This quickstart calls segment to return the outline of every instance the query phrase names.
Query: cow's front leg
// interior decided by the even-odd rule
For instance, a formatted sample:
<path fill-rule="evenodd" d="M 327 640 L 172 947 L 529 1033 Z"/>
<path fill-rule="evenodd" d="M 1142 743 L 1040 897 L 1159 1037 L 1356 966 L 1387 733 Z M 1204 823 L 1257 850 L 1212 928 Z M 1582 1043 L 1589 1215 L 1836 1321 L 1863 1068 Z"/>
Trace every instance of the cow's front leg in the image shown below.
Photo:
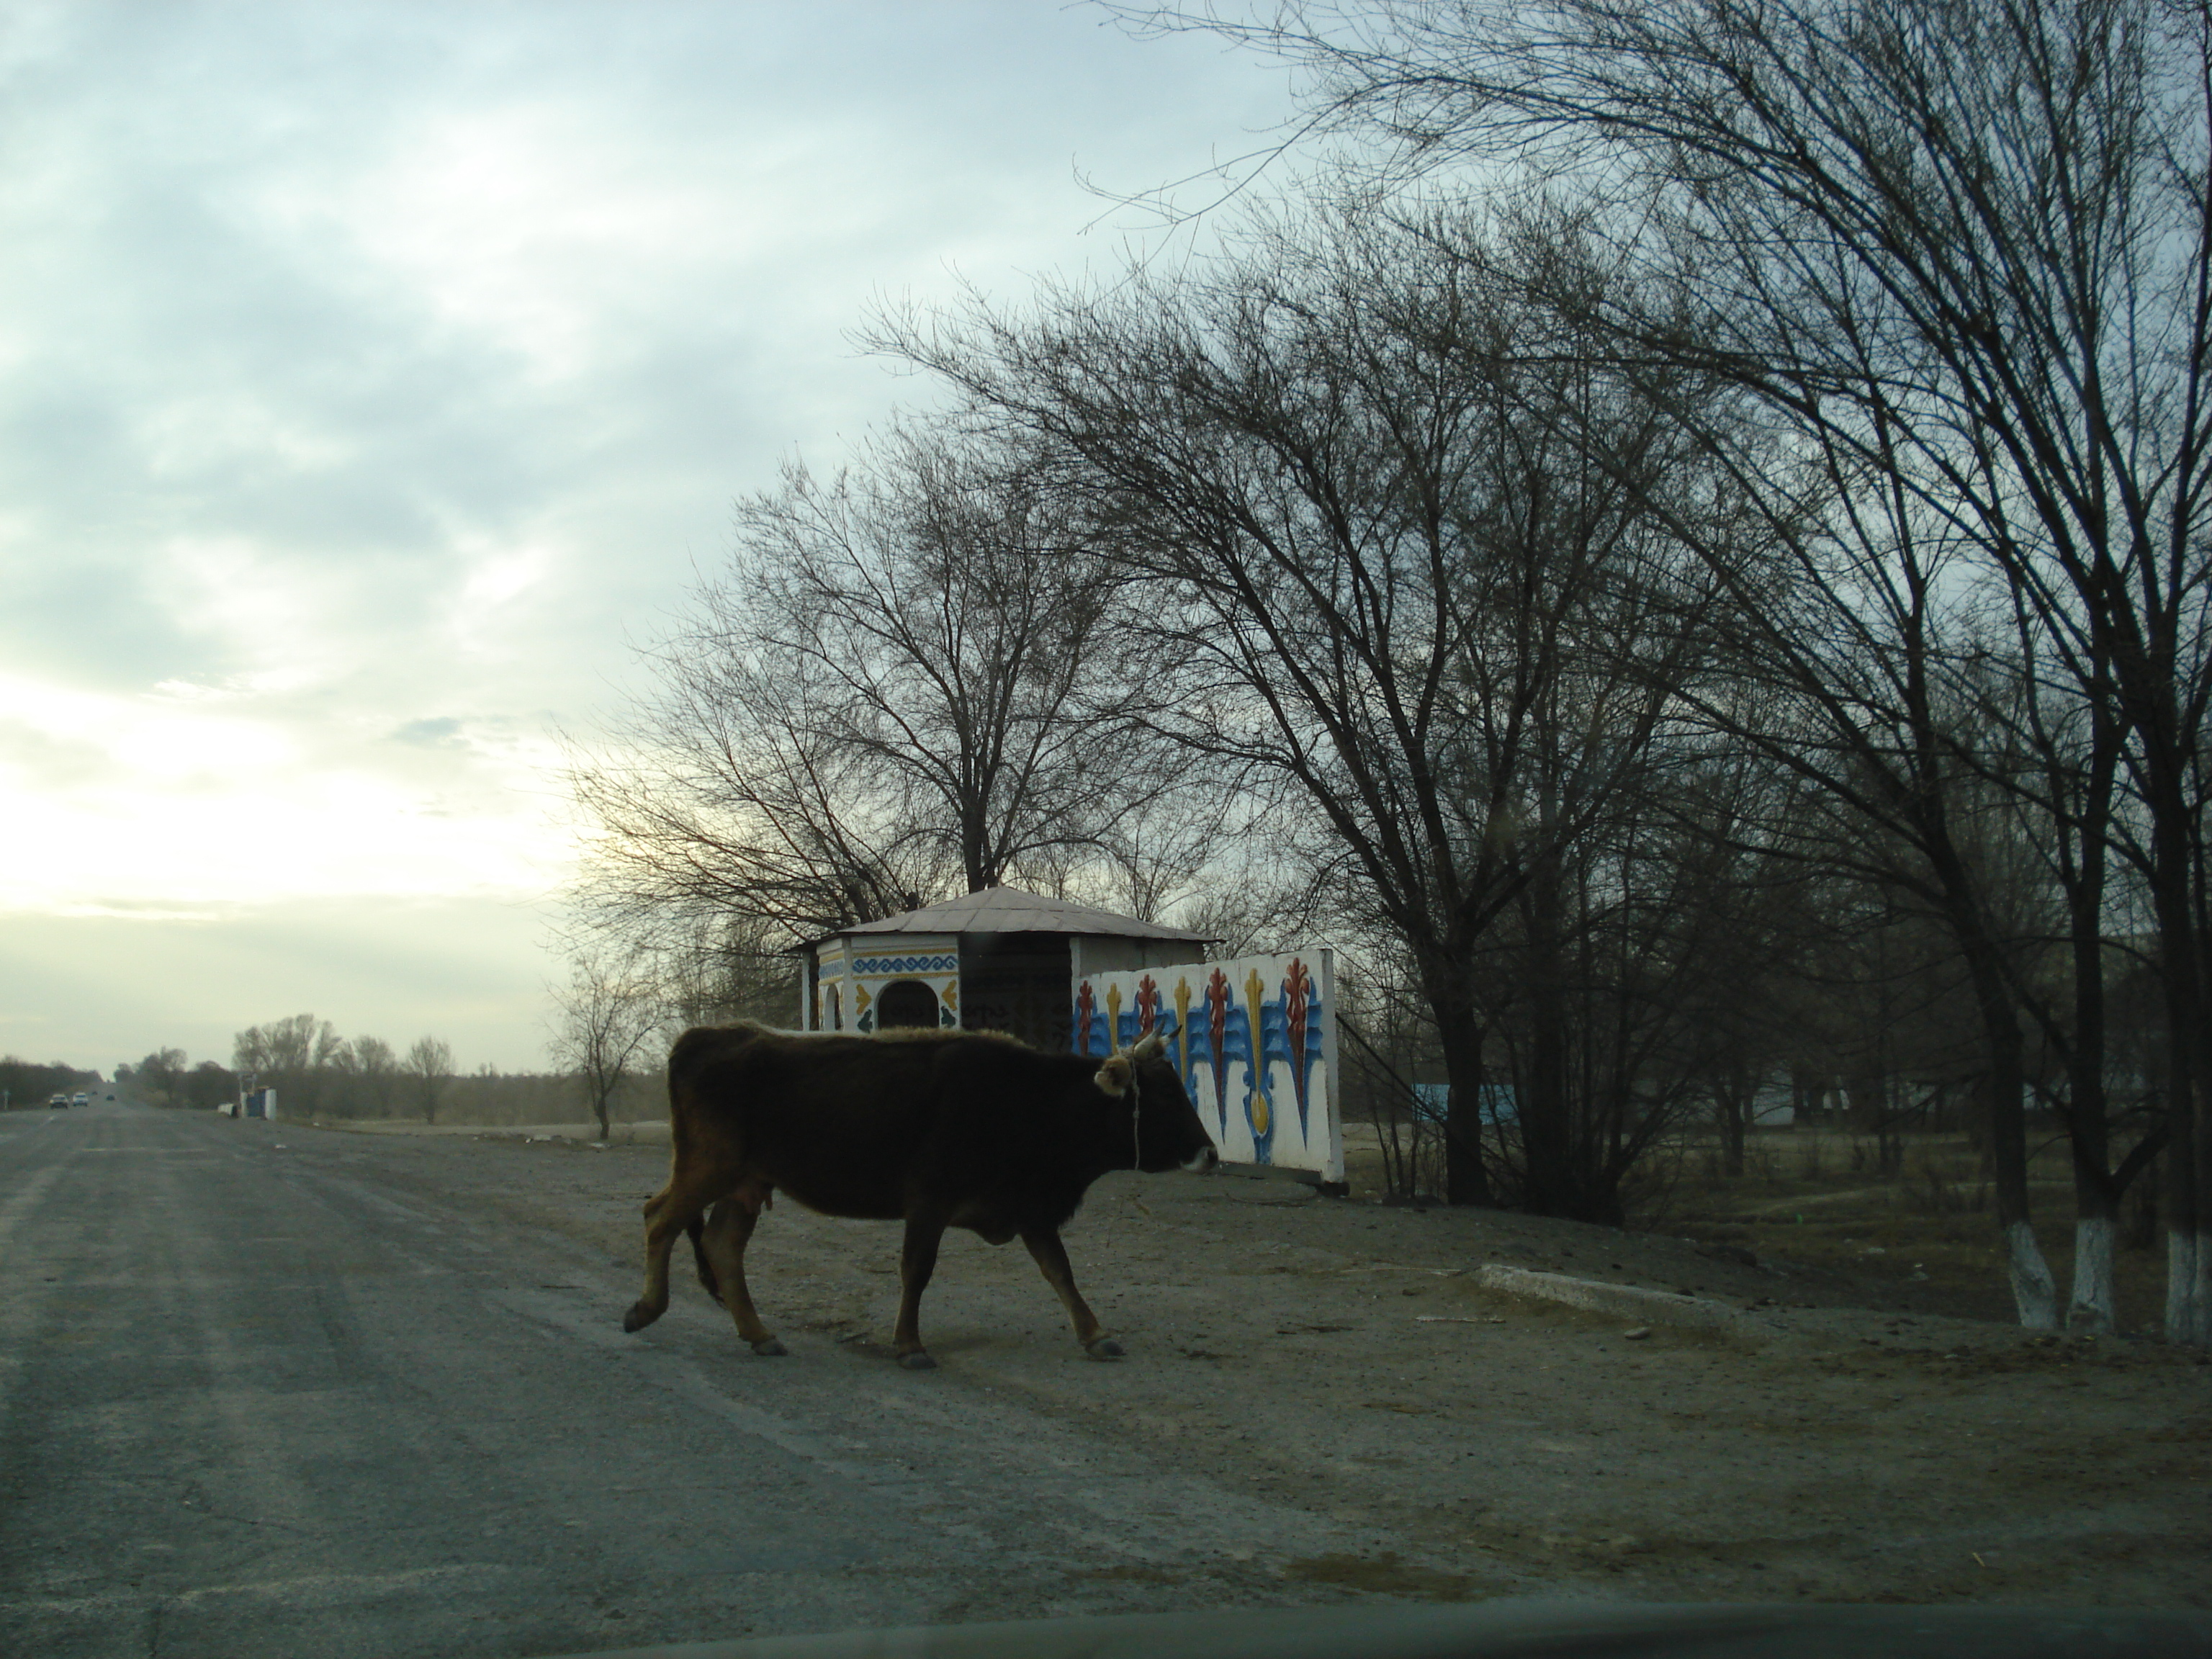
<path fill-rule="evenodd" d="M 1107 1359 L 1122 1357 L 1125 1352 L 1118 1342 L 1108 1335 L 1075 1285 L 1065 1248 L 1055 1229 L 1024 1230 L 1021 1234 L 1022 1240 L 1066 1310 L 1079 1344 L 1094 1358 Z"/>
<path fill-rule="evenodd" d="M 781 1356 L 788 1351 L 762 1322 L 750 1297 L 744 1267 L 744 1254 L 759 1218 L 760 1204 L 743 1192 L 718 1200 L 711 1211 L 700 1243 L 720 1288 L 723 1298 L 741 1336 L 757 1355 Z"/>
<path fill-rule="evenodd" d="M 902 1295 L 894 1334 L 895 1352 L 901 1364 L 910 1370 L 933 1369 L 936 1363 L 925 1350 L 919 1331 L 918 1312 L 921 1297 L 932 1276 L 947 1218 L 933 1212 L 910 1215 L 906 1224 L 901 1258 Z"/>

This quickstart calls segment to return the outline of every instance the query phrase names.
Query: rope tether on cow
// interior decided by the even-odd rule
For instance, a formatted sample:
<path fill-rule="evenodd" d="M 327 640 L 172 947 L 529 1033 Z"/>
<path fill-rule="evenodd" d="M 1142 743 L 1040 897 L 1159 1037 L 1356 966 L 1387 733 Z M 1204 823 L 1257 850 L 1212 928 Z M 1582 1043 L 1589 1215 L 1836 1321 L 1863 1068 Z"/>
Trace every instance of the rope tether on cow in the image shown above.
<path fill-rule="evenodd" d="M 1130 1079 L 1128 1088 L 1132 1108 L 1133 1170 L 1142 1171 L 1141 1150 L 1141 1121 L 1140 1113 L 1141 1094 L 1140 1075 L 1137 1060 L 1133 1053 L 1130 1062 Z"/>
<path fill-rule="evenodd" d="M 1129 1091 L 1132 1099 L 1133 1169 L 1142 1173 L 1141 1148 L 1141 1115 L 1140 1085 L 1135 1061 L 1133 1055 Z M 1140 1212 L 1150 1217 L 1152 1213 L 1133 1190 L 1130 1200 Z"/>

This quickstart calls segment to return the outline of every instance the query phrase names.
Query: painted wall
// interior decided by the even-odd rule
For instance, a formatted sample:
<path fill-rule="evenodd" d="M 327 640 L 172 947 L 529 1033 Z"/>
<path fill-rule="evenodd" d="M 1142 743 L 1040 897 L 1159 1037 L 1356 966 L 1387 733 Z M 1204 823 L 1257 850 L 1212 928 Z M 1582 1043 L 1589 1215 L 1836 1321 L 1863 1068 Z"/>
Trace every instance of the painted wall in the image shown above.
<path fill-rule="evenodd" d="M 1333 951 L 1321 951 L 1074 976 L 1073 1047 L 1101 1057 L 1158 1030 L 1224 1161 L 1310 1170 L 1329 1182 L 1345 1180 L 1337 1083 Z"/>

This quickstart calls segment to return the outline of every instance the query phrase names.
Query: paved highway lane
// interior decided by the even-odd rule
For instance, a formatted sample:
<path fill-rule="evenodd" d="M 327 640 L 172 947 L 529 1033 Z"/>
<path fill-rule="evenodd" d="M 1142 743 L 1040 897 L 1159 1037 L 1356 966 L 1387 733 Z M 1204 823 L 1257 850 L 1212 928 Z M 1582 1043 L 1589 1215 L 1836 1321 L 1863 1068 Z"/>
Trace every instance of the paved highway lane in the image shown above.
<path fill-rule="evenodd" d="M 785 1361 L 753 1358 L 696 1294 L 641 1337 L 617 1329 L 635 1274 L 570 1237 L 492 1219 L 392 1171 L 393 1150 L 369 1138 L 105 1104 L 0 1118 L 0 1652 L 47 1656 L 522 1655 L 757 1633 L 1188 1606 L 1192 1593 L 1146 1563 L 1218 1556 L 1206 1599 L 1279 1602 L 1297 1594 L 1255 1571 L 1240 1581 L 1227 1543 L 1310 1554 L 1346 1545 L 1328 1522 L 1164 1468 L 970 1386 L 942 1386 L 833 1346 Z"/>

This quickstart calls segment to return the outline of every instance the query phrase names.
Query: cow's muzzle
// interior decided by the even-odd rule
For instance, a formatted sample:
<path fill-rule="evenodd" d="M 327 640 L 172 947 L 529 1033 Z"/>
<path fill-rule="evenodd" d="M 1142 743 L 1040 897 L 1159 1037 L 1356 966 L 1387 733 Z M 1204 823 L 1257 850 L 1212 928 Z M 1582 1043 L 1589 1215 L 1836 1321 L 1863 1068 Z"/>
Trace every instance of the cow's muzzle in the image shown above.
<path fill-rule="evenodd" d="M 1180 1166 L 1182 1170 L 1191 1172 L 1203 1172 L 1212 1169 L 1220 1162 L 1216 1148 L 1209 1143 L 1194 1153 Z"/>

